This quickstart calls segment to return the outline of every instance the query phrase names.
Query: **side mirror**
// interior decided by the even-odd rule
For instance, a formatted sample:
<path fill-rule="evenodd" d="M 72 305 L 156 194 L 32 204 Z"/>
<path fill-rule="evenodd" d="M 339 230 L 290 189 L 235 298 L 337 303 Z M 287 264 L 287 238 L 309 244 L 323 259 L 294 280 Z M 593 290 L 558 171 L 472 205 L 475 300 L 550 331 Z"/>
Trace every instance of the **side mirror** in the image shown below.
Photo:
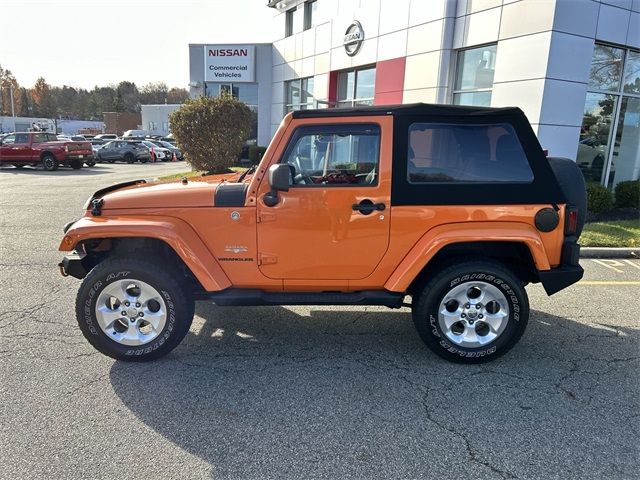
<path fill-rule="evenodd" d="M 288 191 L 291 184 L 291 180 L 293 177 L 293 167 L 287 164 L 275 164 L 270 166 L 268 172 L 268 182 L 271 188 L 271 189 L 263 198 L 265 205 L 270 206 L 274 206 L 279 202 L 278 191 Z"/>

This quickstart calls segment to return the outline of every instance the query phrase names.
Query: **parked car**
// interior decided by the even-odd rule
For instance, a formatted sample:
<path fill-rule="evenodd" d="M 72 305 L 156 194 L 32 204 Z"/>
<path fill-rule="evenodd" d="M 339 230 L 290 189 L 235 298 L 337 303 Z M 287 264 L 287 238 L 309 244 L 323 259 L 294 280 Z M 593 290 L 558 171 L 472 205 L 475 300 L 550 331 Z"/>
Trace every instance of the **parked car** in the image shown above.
<path fill-rule="evenodd" d="M 135 130 L 128 130 L 123 133 L 122 138 L 125 139 L 137 139 L 141 140 L 145 139 L 146 136 L 148 132 L 145 130 L 137 130 L 133 129 Z"/>
<path fill-rule="evenodd" d="M 113 163 L 117 161 L 124 161 L 128 163 L 133 163 L 137 161 L 141 163 L 145 163 L 149 161 L 151 157 L 148 148 L 140 142 L 123 140 L 115 140 L 107 143 L 97 151 L 97 162 L 104 162 Z"/>
<path fill-rule="evenodd" d="M 172 153 L 176 155 L 176 160 L 180 161 L 184 160 L 184 156 L 182 150 L 180 149 L 174 144 L 168 142 L 166 141 L 160 140 L 155 142 L 154 142 L 165 148 L 170 150 Z"/>
<path fill-rule="evenodd" d="M 93 154 L 90 143 L 85 141 L 81 142 L 60 139 L 54 133 L 38 132 L 19 132 L 7 135 L 0 142 L 0 164 L 5 163 L 12 164 L 18 168 L 22 168 L 26 165 L 42 165 L 45 170 L 50 171 L 57 170 L 60 165 L 69 166 L 74 169 L 80 169 L 85 161 L 93 161 Z"/>
<path fill-rule="evenodd" d="M 175 348 L 189 331 L 197 298 L 225 306 L 278 305 L 378 305 L 396 308 L 409 305 L 418 334 L 432 351 L 450 361 L 469 363 L 487 362 L 508 352 L 523 335 L 530 315 L 526 284 L 540 282 L 549 296 L 581 280 L 578 242 L 586 212 L 586 190 L 580 169 L 571 159 L 547 158 L 521 109 L 417 104 L 407 105 L 295 111 L 286 115 L 258 167 L 235 177 L 212 176 L 197 182 L 151 183 L 131 181 L 98 190 L 88 199 L 83 217 L 66 225 L 59 249 L 67 253 L 60 265 L 61 273 L 83 279 L 76 301 L 76 317 L 83 335 L 99 351 L 119 360 L 142 361 L 157 359 Z"/>
<path fill-rule="evenodd" d="M 110 140 L 114 140 L 118 138 L 116 134 L 99 134 L 95 136 L 94 139 L 99 140 L 103 140 L 107 141 Z"/>
<path fill-rule="evenodd" d="M 172 158 L 172 152 L 168 149 L 158 145 L 155 143 L 148 140 L 141 141 L 141 143 L 150 149 L 149 151 L 152 161 L 170 161 Z"/>

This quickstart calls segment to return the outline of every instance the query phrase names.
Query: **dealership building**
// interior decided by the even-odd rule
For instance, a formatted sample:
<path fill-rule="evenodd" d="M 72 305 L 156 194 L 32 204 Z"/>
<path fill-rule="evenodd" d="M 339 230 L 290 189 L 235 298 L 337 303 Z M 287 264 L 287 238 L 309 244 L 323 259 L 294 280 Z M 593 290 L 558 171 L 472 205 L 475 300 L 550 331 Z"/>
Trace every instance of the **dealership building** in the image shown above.
<path fill-rule="evenodd" d="M 295 109 L 328 108 L 420 102 L 494 106 L 518 106 L 525 112 L 543 146 L 552 155 L 576 159 L 589 180 L 599 181 L 611 187 L 623 180 L 638 179 L 640 172 L 640 0 L 273 0 L 261 8 L 272 8 L 272 31 L 278 32 L 272 44 L 226 45 L 190 45 L 190 87 L 192 96 L 230 93 L 246 103 L 256 112 L 256 143 L 266 145 L 286 113 Z"/>

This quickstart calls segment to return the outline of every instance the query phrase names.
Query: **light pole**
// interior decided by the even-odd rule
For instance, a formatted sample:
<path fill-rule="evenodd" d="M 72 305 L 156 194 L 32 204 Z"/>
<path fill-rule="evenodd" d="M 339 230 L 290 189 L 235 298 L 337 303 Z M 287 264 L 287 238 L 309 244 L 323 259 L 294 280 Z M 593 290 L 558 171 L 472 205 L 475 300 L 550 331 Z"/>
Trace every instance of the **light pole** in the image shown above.
<path fill-rule="evenodd" d="M 14 86 L 10 85 L 10 97 L 11 107 L 13 122 L 13 132 L 17 131 L 16 130 L 16 125 L 15 108 L 14 104 L 13 87 Z"/>

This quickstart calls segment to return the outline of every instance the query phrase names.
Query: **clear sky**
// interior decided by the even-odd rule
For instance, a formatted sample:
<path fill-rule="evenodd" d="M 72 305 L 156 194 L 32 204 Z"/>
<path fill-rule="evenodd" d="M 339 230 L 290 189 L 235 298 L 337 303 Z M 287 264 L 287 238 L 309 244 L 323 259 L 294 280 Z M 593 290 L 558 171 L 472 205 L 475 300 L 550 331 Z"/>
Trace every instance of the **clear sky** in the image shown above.
<path fill-rule="evenodd" d="M 21 86 L 31 87 L 39 76 L 43 76 L 50 84 L 58 86 L 66 85 L 91 89 L 96 85 L 105 85 L 126 80 L 133 81 L 139 86 L 152 82 L 164 81 L 168 86 L 188 87 L 188 43 L 216 43 L 269 42 L 275 37 L 271 34 L 273 10 L 266 6 L 266 0 L 0 0 L 0 64 L 3 68 L 11 70 Z"/>

